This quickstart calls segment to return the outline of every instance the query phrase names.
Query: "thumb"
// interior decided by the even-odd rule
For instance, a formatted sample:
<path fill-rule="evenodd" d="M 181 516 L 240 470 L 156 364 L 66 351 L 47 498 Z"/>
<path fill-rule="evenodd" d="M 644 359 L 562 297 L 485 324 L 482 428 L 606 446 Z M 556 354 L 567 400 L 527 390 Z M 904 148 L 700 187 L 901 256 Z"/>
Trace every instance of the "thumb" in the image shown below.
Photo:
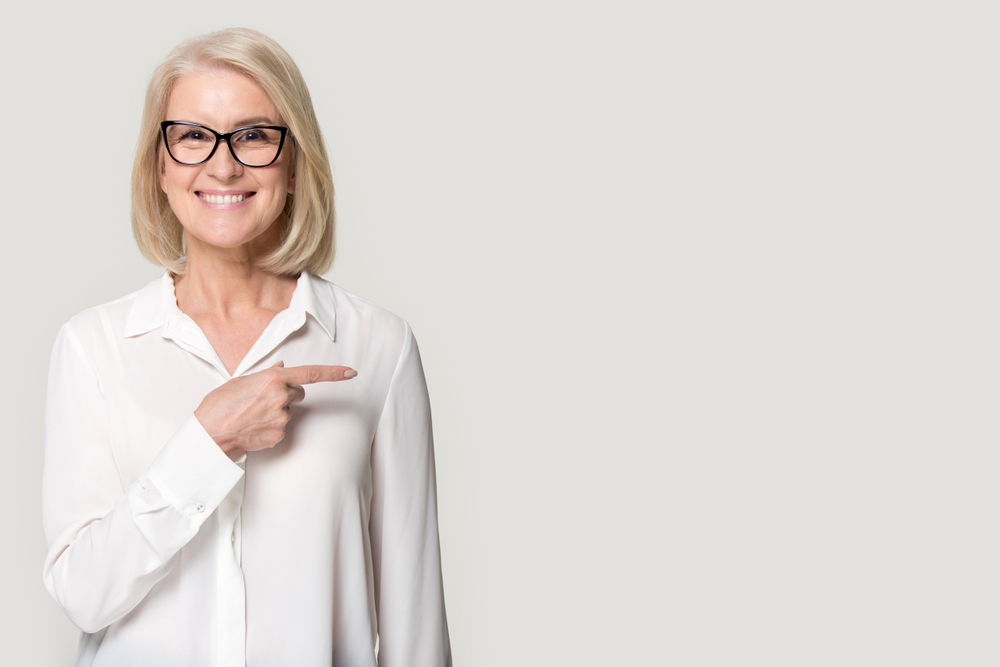
<path fill-rule="evenodd" d="M 277 368 L 284 367 L 284 362 L 282 361 L 278 361 L 278 362 L 274 364 L 269 368 Z"/>

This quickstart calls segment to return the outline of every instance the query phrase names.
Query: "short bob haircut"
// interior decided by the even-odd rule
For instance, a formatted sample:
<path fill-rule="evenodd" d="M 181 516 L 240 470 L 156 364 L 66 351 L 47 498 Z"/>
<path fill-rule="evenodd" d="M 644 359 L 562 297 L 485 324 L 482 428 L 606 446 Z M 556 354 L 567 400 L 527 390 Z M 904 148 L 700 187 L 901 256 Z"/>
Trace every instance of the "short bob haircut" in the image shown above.
<path fill-rule="evenodd" d="M 190 39 L 177 46 L 157 68 L 148 87 L 133 170 L 131 215 L 133 234 L 143 255 L 153 263 L 163 266 L 176 275 L 184 275 L 186 254 L 183 229 L 160 186 L 163 152 L 160 128 L 174 84 L 182 76 L 197 71 L 224 69 L 242 73 L 259 85 L 272 101 L 290 131 L 285 150 L 292 150 L 291 168 L 295 179 L 295 193 L 289 195 L 279 219 L 281 244 L 273 253 L 261 260 L 260 268 L 277 275 L 293 275 L 306 271 L 320 275 L 332 264 L 335 248 L 334 188 L 331 170 L 324 143 L 307 87 L 299 70 L 287 52 L 273 40 L 258 32 L 243 28 L 231 28 Z"/>

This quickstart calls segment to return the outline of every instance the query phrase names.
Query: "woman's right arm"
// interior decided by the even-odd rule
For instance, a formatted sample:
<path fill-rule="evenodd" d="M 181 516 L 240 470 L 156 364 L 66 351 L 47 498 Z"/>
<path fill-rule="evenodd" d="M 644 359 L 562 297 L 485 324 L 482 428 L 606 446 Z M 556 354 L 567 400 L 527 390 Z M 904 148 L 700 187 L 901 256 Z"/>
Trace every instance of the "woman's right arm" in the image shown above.
<path fill-rule="evenodd" d="M 42 577 L 48 591 L 80 629 L 93 634 L 129 613 L 172 568 L 179 550 L 190 541 L 242 476 L 244 471 L 224 454 L 193 415 L 184 422 L 137 481 L 126 488 L 120 479 L 112 448 L 112 429 L 97 367 L 69 323 L 62 328 L 56 340 L 49 371 L 45 419 L 45 448 L 43 482 L 43 520 L 48 549 Z"/>

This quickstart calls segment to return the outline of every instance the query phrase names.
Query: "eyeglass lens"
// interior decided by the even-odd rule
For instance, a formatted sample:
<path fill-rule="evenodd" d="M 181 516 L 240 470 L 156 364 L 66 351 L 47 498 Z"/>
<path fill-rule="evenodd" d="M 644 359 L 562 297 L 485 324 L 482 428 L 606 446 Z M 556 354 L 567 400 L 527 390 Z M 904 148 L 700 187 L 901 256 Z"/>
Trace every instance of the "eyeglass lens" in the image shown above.
<path fill-rule="evenodd" d="M 281 132 L 277 130 L 257 127 L 252 127 L 237 131 L 230 138 L 230 144 L 237 159 L 246 166 L 266 166 L 275 160 L 281 145 Z M 195 164 L 205 161 L 212 152 L 217 140 L 215 135 L 203 128 L 187 125 L 168 125 L 165 132 L 167 147 L 172 157 L 182 163 Z"/>

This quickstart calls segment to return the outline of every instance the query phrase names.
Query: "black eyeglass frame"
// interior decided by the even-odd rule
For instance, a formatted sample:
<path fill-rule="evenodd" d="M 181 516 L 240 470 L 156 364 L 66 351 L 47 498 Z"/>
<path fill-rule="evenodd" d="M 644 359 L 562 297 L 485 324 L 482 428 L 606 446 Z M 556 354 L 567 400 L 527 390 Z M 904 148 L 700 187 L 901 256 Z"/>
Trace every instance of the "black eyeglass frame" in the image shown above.
<path fill-rule="evenodd" d="M 226 144 L 234 160 L 245 167 L 252 168 L 263 168 L 271 165 L 279 158 L 288 131 L 288 127 L 264 125 L 255 125 L 238 128 L 228 133 L 219 133 L 212 129 L 199 124 L 181 121 L 162 121 L 161 126 L 161 132 L 167 152 L 174 161 L 185 166 L 194 166 L 203 164 L 212 158 L 221 141 Z M 278 130 L 280 134 L 279 146 L 272 161 L 263 165 L 249 165 L 240 160 L 237 156 L 230 140 L 234 134 L 251 129 L 263 129 Z M 206 158 L 198 162 L 184 162 L 176 158 L 171 152 L 167 135 L 167 128 L 174 125 L 179 125 L 199 128 L 215 135 L 215 144 Z"/>

